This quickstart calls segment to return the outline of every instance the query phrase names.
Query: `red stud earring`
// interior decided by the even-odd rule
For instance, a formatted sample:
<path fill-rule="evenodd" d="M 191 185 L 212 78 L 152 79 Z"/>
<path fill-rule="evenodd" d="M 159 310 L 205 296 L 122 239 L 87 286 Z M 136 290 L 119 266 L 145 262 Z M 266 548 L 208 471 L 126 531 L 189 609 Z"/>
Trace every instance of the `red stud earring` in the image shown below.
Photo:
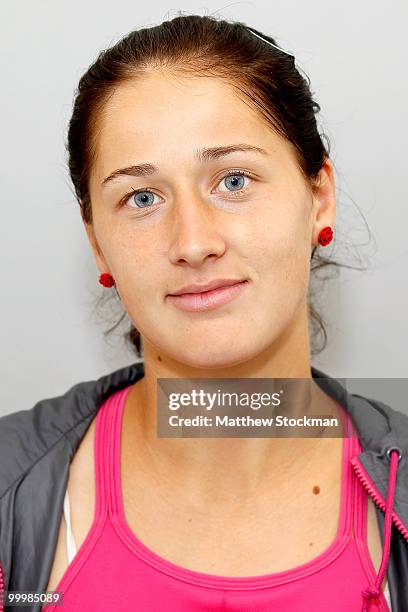
<path fill-rule="evenodd" d="M 108 273 L 104 273 L 100 275 L 99 279 L 99 283 L 105 287 L 111 287 L 115 285 L 115 281 L 112 276 Z"/>
<path fill-rule="evenodd" d="M 333 237 L 333 232 L 331 227 L 327 226 L 321 230 L 318 236 L 318 241 L 321 246 L 325 246 L 330 243 Z"/>

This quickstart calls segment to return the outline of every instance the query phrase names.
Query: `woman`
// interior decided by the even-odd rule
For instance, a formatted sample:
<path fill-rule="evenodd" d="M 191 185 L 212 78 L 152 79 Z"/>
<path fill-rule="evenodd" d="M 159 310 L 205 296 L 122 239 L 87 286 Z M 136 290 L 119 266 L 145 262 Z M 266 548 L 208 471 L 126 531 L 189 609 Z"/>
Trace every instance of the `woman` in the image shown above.
<path fill-rule="evenodd" d="M 136 347 L 143 347 L 144 364 L 129 366 L 96 381 L 78 384 L 65 395 L 38 403 L 29 414 L 2 418 L 3 445 L 17 436 L 13 449 L 30 447 L 30 461 L 6 459 L 2 517 L 14 516 L 13 545 L 0 530 L 4 586 L 63 592 L 65 610 L 328 610 L 391 610 L 403 610 L 408 597 L 399 580 L 408 561 L 408 506 L 404 505 L 403 476 L 407 482 L 406 449 L 402 444 L 408 433 L 408 417 L 380 403 L 353 395 L 342 401 L 342 387 L 311 366 L 308 295 L 311 259 L 332 240 L 335 224 L 335 188 L 332 163 L 316 127 L 315 114 L 319 108 L 291 55 L 280 49 L 273 39 L 243 25 L 194 15 L 178 17 L 153 28 L 135 31 L 100 55 L 80 81 L 68 134 L 69 169 L 102 285 L 116 292 L 134 325 L 131 335 Z M 306 378 L 311 384 L 313 407 L 338 420 L 341 429 L 333 436 L 178 438 L 157 436 L 157 379 Z M 49 532 L 45 531 L 45 510 L 50 511 Z M 22 511 L 24 496 L 32 511 Z M 44 612 L 59 608 L 44 604 Z"/>

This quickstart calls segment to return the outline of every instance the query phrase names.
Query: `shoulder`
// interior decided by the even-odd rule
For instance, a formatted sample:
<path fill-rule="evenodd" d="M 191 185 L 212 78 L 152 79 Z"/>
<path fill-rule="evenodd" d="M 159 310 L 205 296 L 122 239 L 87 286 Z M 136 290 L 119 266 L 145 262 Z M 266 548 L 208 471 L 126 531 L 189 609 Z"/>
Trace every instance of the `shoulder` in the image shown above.
<path fill-rule="evenodd" d="M 45 473 L 50 476 L 65 470 L 68 463 L 74 454 L 91 422 L 100 407 L 107 398 L 116 391 L 138 380 L 144 373 L 144 365 L 136 362 L 95 379 L 77 383 L 60 395 L 40 400 L 30 409 L 22 410 L 0 417 L 0 499 L 12 485 L 21 481 L 27 474 L 35 472 L 37 480 L 33 479 L 33 489 Z"/>
<path fill-rule="evenodd" d="M 311 369 L 313 378 L 320 388 L 333 399 L 344 407 L 350 416 L 356 428 L 363 450 L 383 455 L 385 450 L 391 446 L 395 446 L 408 452 L 408 414 L 368 394 L 362 395 L 352 392 L 347 389 L 346 379 L 338 379 L 313 366 Z"/>
<path fill-rule="evenodd" d="M 348 404 L 347 408 L 353 419 L 358 431 L 364 447 L 382 453 L 385 443 L 388 447 L 391 443 L 403 449 L 408 450 L 408 414 L 407 414 L 384 402 L 374 398 L 352 393 L 348 394 Z"/>
<path fill-rule="evenodd" d="M 58 451 L 63 445 L 68 449 L 73 449 L 76 439 L 83 435 L 81 424 L 86 427 L 96 410 L 96 405 L 88 400 L 82 383 L 78 383 L 61 395 L 40 400 L 30 409 L 17 411 L 0 417 L 0 499 L 13 483 L 17 483 L 23 477 L 36 465 L 53 451 Z"/>

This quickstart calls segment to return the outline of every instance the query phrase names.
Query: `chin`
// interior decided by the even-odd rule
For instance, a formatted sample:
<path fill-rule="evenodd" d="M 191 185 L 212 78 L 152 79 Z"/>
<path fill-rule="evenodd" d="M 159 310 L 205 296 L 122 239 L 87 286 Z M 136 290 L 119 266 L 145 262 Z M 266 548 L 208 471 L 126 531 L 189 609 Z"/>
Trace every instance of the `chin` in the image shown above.
<path fill-rule="evenodd" d="M 213 344 L 210 350 L 190 351 L 187 353 L 180 354 L 175 358 L 180 362 L 191 367 L 212 370 L 216 370 L 231 367 L 247 361 L 256 355 L 256 351 L 252 354 L 248 352 L 248 347 L 225 348 L 225 347 L 217 349 Z"/>

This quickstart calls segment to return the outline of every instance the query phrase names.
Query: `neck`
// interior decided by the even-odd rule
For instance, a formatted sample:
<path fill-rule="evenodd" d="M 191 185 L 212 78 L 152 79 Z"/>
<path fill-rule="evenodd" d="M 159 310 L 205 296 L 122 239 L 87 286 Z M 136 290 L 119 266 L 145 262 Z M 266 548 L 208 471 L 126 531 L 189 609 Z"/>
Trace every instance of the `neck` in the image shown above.
<path fill-rule="evenodd" d="M 288 331 L 263 353 L 248 361 L 229 367 L 205 369 L 188 366 L 162 354 L 148 343 L 144 342 L 144 376 L 132 388 L 128 395 L 125 406 L 124 425 L 126 435 L 138 442 L 131 447 L 138 449 L 138 459 L 154 478 L 179 491 L 193 490 L 203 499 L 225 499 L 249 498 L 262 482 L 277 486 L 301 476 L 311 460 L 330 445 L 330 438 L 292 437 L 252 438 L 248 437 L 220 438 L 157 438 L 157 378 L 293 378 L 312 379 L 309 356 L 309 345 L 306 325 Z M 310 404 L 313 408 L 313 413 L 340 418 L 340 410 L 335 401 L 329 397 L 311 380 L 309 388 L 312 394 Z M 342 431 L 341 427 L 331 432 L 331 437 L 340 437 Z"/>

